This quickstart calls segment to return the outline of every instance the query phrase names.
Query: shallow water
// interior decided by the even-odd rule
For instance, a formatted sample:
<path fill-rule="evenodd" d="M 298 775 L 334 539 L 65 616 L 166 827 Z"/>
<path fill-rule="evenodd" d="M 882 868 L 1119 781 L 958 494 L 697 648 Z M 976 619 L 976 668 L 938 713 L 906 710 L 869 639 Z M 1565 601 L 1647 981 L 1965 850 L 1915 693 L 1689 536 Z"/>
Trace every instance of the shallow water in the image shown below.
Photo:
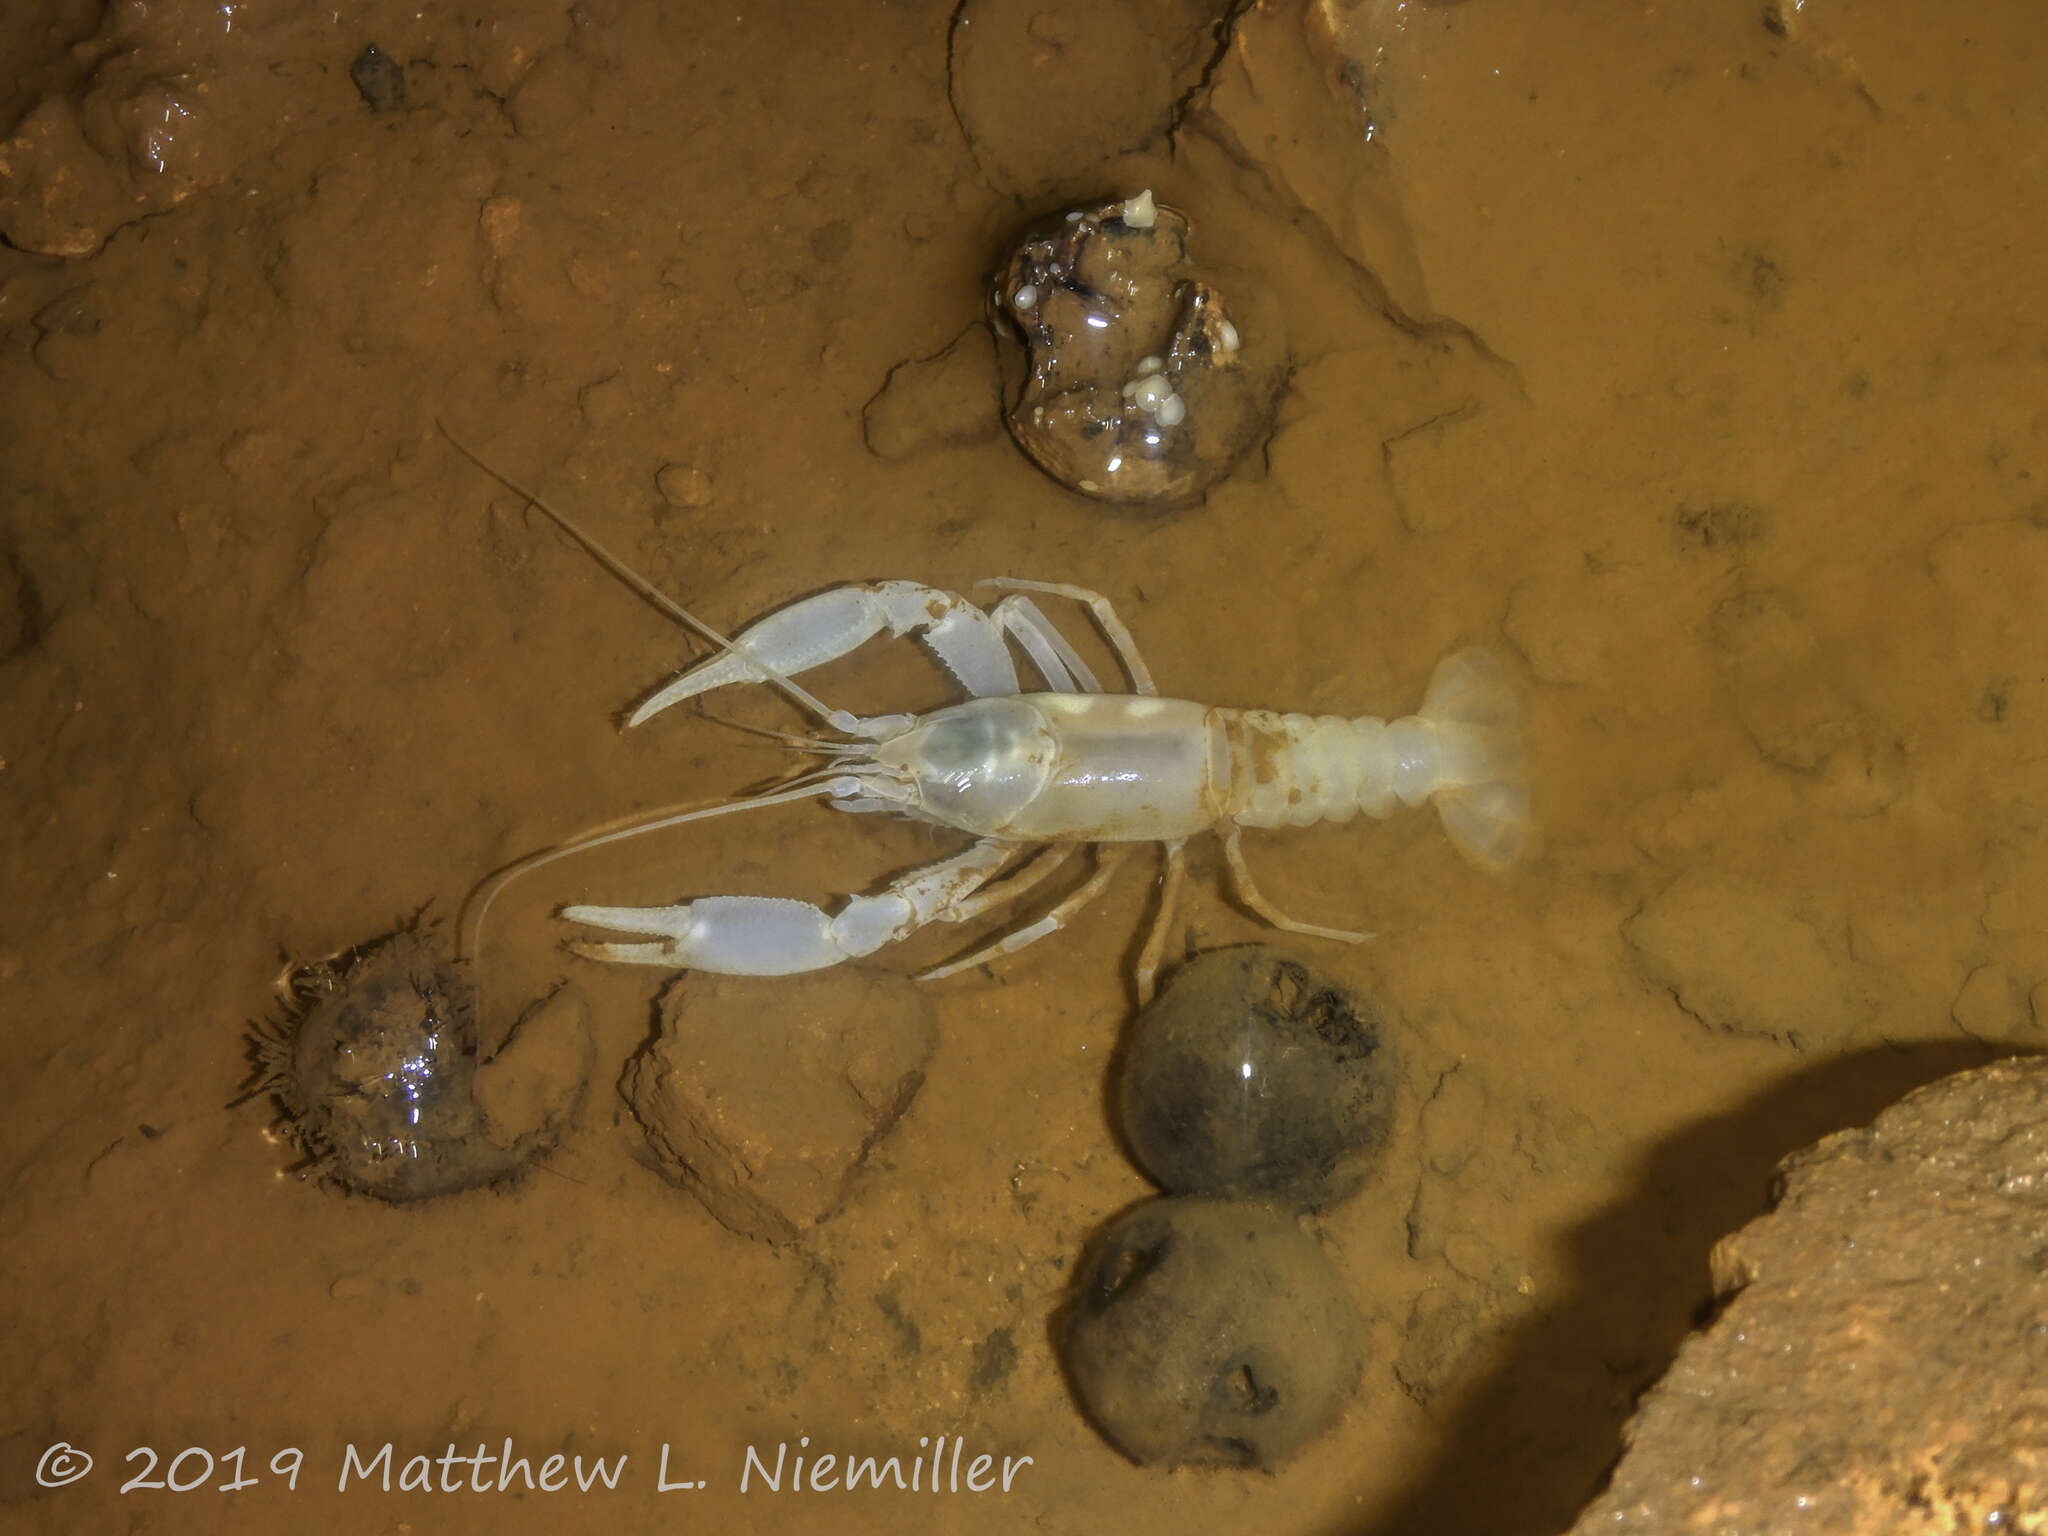
<path fill-rule="evenodd" d="M 1529 1533 L 1562 1529 L 1617 1451 L 1619 1423 L 1706 1301 L 1708 1246 L 1759 1209 L 1775 1159 L 1937 1075 L 2043 1041 L 2048 1009 L 2037 788 L 2048 747 L 2048 314 L 2039 275 L 2042 28 L 2032 5 L 1995 2 L 1950 25 L 1911 5 L 1258 7 L 1216 59 L 1194 9 L 514 3 L 490 15 L 376 3 L 344 21 L 263 4 L 135 10 L 129 117 L 83 119 L 114 175 L 95 255 L 0 251 L 0 1075 L 8 1374 L 0 1404 L 0 1512 L 20 1530 L 663 1528 L 1177 1530 Z M 1087 583 L 1117 599 L 1167 693 L 1304 712 L 1404 713 L 1452 646 L 1502 645 L 1525 688 L 1546 846 L 1506 879 L 1465 868 L 1427 815 L 1253 838 L 1251 861 L 1281 907 L 1380 933 L 1367 948 L 1291 943 L 1399 1020 L 1411 1102 L 1384 1181 L 1319 1225 L 1373 1320 L 1363 1393 L 1341 1427 L 1278 1477 L 1135 1470 L 1080 1421 L 1056 1368 L 1050 1326 L 1087 1233 L 1147 1191 L 1107 1128 L 1104 1087 L 1148 879 L 1132 866 L 1082 924 L 985 972 L 934 985 L 940 1039 L 923 1092 L 839 1216 L 788 1250 L 734 1236 L 647 1168 L 612 1074 L 645 1037 L 659 975 L 569 961 L 548 913 L 563 901 L 854 890 L 953 846 L 925 829 L 794 806 L 609 848 L 516 885 L 495 908 L 482 960 L 496 1021 L 568 974 L 594 1016 L 600 1077 L 567 1143 L 514 1190 L 391 1209 L 286 1178 L 259 1104 L 226 1110 L 279 966 L 363 942 L 427 901 L 446 916 L 487 870 L 622 812 L 739 789 L 777 771 L 773 746 L 682 713 L 621 736 L 612 717 L 681 661 L 685 639 L 445 443 L 437 418 L 721 625 L 838 581 L 905 575 L 954 589 L 992 571 Z M 1198 248 L 1276 296 L 1296 361 L 1277 427 L 1256 460 L 1189 513 L 1109 513 L 1042 478 L 986 412 L 933 398 L 930 442 L 872 450 L 862 415 L 893 369 L 974 331 L 1004 239 L 1049 207 L 1146 185 L 1193 218 Z M 1030 1463 L 1000 1495 L 741 1491 L 748 1447 L 911 1457 L 938 1434 Z M 630 1457 L 613 1493 L 336 1492 L 346 1448 L 434 1456 L 513 1440 L 515 1454 Z M 0 106 L 88 85 L 97 16 L 54 0 L 0 21 Z M 138 1447 L 246 1449 L 243 1492 L 118 1492 Z M 855 707 L 936 703 L 944 686 L 907 648 L 817 674 Z M 1204 947 L 1262 934 L 1217 895 L 1215 849 L 1194 847 L 1184 925 Z M 406 110 L 373 114 L 347 69 L 367 42 L 408 65 Z M 96 1458 L 84 1482 L 39 1492 L 36 1462 L 58 1440 Z M 295 1492 L 262 1466 L 288 1446 L 306 1452 Z M 929 937 L 881 963 L 906 969 L 947 952 Z M 786 727 L 772 700 L 717 709 Z"/>

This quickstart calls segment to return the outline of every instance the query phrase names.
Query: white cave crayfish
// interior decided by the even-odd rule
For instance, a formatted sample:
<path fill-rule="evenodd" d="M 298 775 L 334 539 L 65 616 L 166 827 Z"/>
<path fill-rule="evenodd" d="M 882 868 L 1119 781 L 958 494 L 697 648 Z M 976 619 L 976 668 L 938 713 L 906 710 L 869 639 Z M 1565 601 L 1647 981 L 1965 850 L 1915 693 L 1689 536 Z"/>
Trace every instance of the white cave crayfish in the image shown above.
<path fill-rule="evenodd" d="M 800 739 L 827 758 L 823 766 L 760 794 L 593 833 L 516 864 L 491 885 L 484 906 L 512 875 L 582 850 L 660 827 L 818 796 L 849 812 L 885 811 L 970 834 L 967 849 L 825 908 L 783 897 L 712 895 L 664 906 L 568 905 L 561 918 L 637 939 L 572 942 L 575 952 L 608 961 L 766 977 L 816 970 L 873 953 L 934 922 L 961 923 L 1019 898 L 1055 874 L 1085 844 L 1099 847 L 1093 873 L 1040 916 L 920 975 L 942 978 L 1013 952 L 1061 928 L 1099 894 L 1136 845 L 1161 844 L 1166 862 L 1157 916 L 1137 962 L 1137 995 L 1148 999 L 1183 881 L 1185 840 L 1205 830 L 1219 834 L 1235 893 L 1249 910 L 1284 931 L 1355 942 L 1368 935 L 1293 920 L 1256 889 L 1240 848 L 1242 828 L 1297 827 L 1433 803 L 1452 842 L 1483 867 L 1505 868 L 1527 843 L 1531 825 L 1515 699 L 1502 665 L 1488 650 L 1458 650 L 1438 663 L 1418 713 L 1391 721 L 1228 708 L 1160 696 L 1132 637 L 1108 600 L 1087 588 L 1002 578 L 984 584 L 1006 595 L 986 609 L 954 594 L 903 580 L 838 586 L 787 605 L 726 640 L 680 608 L 566 518 L 520 487 L 512 486 L 639 591 L 719 646 L 716 654 L 649 695 L 625 721 L 633 727 L 677 703 L 730 685 L 767 682 L 781 689 L 832 735 Z M 882 634 L 918 636 L 969 697 L 929 713 L 864 717 L 826 706 L 793 679 Z M 1086 606 L 1126 672 L 1130 692 L 1107 692 L 1033 597 L 1064 598 Z M 1044 690 L 1025 692 L 1012 645 L 1029 660 Z"/>

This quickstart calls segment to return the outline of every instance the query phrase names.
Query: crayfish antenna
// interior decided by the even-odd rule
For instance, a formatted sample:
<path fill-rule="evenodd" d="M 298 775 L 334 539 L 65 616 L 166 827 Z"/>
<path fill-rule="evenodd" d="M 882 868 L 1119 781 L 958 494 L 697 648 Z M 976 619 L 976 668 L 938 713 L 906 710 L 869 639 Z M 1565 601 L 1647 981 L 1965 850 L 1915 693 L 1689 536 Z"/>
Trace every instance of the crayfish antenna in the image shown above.
<path fill-rule="evenodd" d="M 649 602 L 726 653 L 739 657 L 806 711 L 833 728 L 844 731 L 853 717 L 846 711 L 832 709 L 792 679 L 759 659 L 680 605 L 564 513 L 482 457 L 455 436 L 437 416 L 435 426 L 456 450 L 487 474 L 549 518 L 611 572 Z"/>

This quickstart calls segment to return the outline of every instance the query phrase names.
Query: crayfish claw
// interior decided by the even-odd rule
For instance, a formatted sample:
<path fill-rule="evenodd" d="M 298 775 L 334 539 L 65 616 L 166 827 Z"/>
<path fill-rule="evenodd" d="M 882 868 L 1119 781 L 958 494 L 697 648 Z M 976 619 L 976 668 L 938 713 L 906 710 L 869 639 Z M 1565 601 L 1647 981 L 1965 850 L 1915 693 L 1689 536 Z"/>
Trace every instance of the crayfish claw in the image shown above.
<path fill-rule="evenodd" d="M 828 914 L 812 904 L 780 897 L 717 896 L 666 907 L 568 906 L 558 914 L 566 920 L 621 932 L 653 936 L 657 942 L 630 944 L 572 940 L 571 949 L 593 958 L 740 975 L 784 975 L 826 968 L 852 957 L 853 952 L 840 943 Z"/>

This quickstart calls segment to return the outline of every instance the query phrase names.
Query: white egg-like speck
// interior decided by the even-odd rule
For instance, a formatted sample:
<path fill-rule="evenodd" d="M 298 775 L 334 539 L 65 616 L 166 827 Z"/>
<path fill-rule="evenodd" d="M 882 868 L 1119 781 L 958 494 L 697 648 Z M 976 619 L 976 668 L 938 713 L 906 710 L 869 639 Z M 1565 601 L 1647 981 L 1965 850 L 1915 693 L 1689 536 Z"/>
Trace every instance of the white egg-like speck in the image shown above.
<path fill-rule="evenodd" d="M 1149 413 L 1156 414 L 1163 402 L 1174 395 L 1173 385 L 1160 374 L 1142 374 L 1124 383 L 1121 391 L 1123 398 Z"/>

